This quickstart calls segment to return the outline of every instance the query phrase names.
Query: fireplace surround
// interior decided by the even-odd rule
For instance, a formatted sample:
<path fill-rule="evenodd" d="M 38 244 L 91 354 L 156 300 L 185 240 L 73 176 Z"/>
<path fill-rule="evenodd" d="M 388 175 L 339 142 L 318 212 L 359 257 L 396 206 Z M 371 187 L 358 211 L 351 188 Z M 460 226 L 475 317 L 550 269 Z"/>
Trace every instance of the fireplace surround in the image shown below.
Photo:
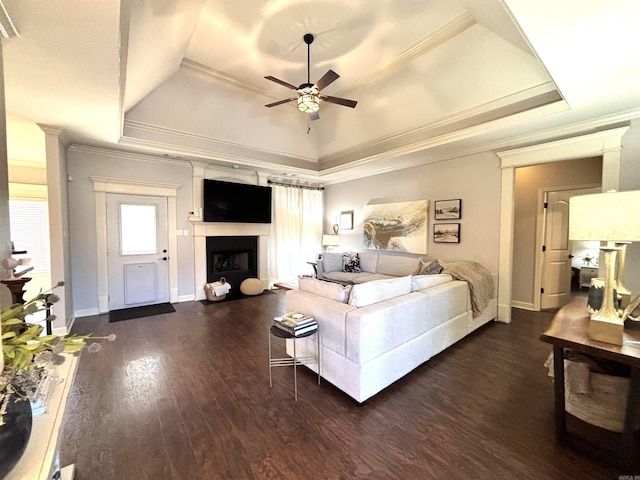
<path fill-rule="evenodd" d="M 223 277 L 232 285 L 231 295 L 239 293 L 239 287 L 244 279 L 257 277 L 258 241 L 258 236 L 206 236 L 206 243 L 207 284 L 218 281 Z"/>
<path fill-rule="evenodd" d="M 204 285 L 208 283 L 207 264 L 207 252 L 206 241 L 207 237 L 257 237 L 258 247 L 258 253 L 256 259 L 256 272 L 253 276 L 263 281 L 265 285 L 270 285 L 268 274 L 268 259 L 270 228 L 269 224 L 216 223 L 215 223 L 192 221 L 194 242 L 195 276 L 195 300 L 205 299 Z M 240 283 L 232 283 L 228 275 L 224 275 L 232 286 L 232 291 L 239 292 Z"/>

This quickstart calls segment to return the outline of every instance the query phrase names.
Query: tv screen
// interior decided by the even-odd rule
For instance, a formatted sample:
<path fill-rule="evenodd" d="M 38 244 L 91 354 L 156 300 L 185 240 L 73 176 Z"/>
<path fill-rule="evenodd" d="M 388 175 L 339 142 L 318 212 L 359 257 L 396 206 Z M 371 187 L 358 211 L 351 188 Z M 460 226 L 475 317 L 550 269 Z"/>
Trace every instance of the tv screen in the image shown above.
<path fill-rule="evenodd" d="M 264 223 L 271 223 L 271 207 L 272 191 L 270 187 L 205 179 L 203 193 L 204 200 L 203 215 L 203 221 L 208 222 Z"/>

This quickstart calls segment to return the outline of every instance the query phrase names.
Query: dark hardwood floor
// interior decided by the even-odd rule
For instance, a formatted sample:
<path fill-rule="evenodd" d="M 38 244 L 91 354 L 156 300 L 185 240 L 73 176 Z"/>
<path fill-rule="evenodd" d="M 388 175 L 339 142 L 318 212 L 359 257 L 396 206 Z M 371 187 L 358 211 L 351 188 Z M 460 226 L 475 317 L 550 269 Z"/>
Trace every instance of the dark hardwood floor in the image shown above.
<path fill-rule="evenodd" d="M 94 355 L 84 351 L 67 411 L 61 450 L 62 465 L 76 463 L 76 480 L 121 479 L 468 479 L 617 479 L 620 472 L 554 440 L 553 385 L 543 365 L 551 348 L 538 340 L 553 315 L 515 310 L 511 325 L 492 322 L 440 354 L 361 406 L 327 382 L 317 385 L 317 377 L 304 368 L 299 370 L 299 402 L 293 402 L 292 368 L 275 368 L 273 389 L 269 390 L 267 336 L 272 317 L 284 310 L 284 291 L 232 302 L 206 305 L 196 302 L 177 303 L 175 313 L 108 324 L 106 315 L 77 319 L 74 333 L 117 334 L 119 338 Z M 274 354 L 283 355 L 282 343 L 276 342 Z"/>

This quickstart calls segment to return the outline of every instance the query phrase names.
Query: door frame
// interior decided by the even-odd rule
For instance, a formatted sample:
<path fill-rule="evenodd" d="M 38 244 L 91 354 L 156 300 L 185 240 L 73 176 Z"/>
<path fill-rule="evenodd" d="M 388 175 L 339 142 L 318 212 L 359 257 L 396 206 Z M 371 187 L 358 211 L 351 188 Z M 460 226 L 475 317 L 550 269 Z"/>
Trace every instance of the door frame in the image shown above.
<path fill-rule="evenodd" d="M 106 193 L 147 196 L 167 197 L 167 227 L 169 258 L 169 287 L 170 303 L 178 302 L 177 249 L 177 191 L 181 185 L 110 178 L 106 177 L 90 176 L 94 187 L 96 218 L 96 231 L 98 302 L 98 313 L 109 313 L 108 290 L 107 224 Z"/>
<path fill-rule="evenodd" d="M 545 195 L 552 192 L 564 192 L 570 190 L 587 190 L 601 187 L 601 183 L 592 183 L 581 185 L 570 185 L 540 188 L 537 192 L 537 207 L 536 236 L 534 262 L 535 267 L 534 271 L 533 294 L 534 303 L 533 306 L 533 311 L 541 311 L 541 296 L 543 263 L 544 257 L 542 250 L 545 239 L 545 230 L 546 230 L 544 209 Z"/>
<path fill-rule="evenodd" d="M 501 177 L 501 198 L 500 221 L 498 302 L 498 320 L 505 323 L 511 323 L 513 256 L 514 208 L 515 182 L 515 169 L 519 167 L 598 156 L 603 156 L 602 190 L 619 189 L 622 138 L 630 127 L 624 126 L 594 133 L 507 151 L 495 152 L 500 159 Z"/>

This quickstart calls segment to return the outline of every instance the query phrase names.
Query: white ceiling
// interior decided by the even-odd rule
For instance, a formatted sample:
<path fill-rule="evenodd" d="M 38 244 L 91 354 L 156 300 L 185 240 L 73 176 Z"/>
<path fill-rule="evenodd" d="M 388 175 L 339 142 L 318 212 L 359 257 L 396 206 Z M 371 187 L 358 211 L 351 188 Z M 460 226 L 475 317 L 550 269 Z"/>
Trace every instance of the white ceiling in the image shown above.
<path fill-rule="evenodd" d="M 234 164 L 273 173 L 287 172 L 319 181 L 332 182 L 484 150 L 510 147 L 589 131 L 640 117 L 640 55 L 638 30 L 640 3 L 636 0 L 564 0 L 560 2 L 536 2 L 529 0 L 136 0 L 110 1 L 60 0 L 53 2 L 6 0 L 2 1 L 21 36 L 3 40 L 3 49 L 10 160 L 36 160 L 43 155 L 41 148 L 30 150 L 34 122 L 63 128 L 68 142 L 158 154 L 224 165 Z M 313 83 L 331 68 L 341 76 L 322 93 L 358 100 L 356 109 L 322 103 L 318 122 L 297 111 L 294 102 L 267 109 L 265 104 L 295 96 L 295 92 L 262 78 L 269 74 L 296 86 L 307 81 L 307 52 L 302 36 L 312 32 L 310 77 Z"/>

